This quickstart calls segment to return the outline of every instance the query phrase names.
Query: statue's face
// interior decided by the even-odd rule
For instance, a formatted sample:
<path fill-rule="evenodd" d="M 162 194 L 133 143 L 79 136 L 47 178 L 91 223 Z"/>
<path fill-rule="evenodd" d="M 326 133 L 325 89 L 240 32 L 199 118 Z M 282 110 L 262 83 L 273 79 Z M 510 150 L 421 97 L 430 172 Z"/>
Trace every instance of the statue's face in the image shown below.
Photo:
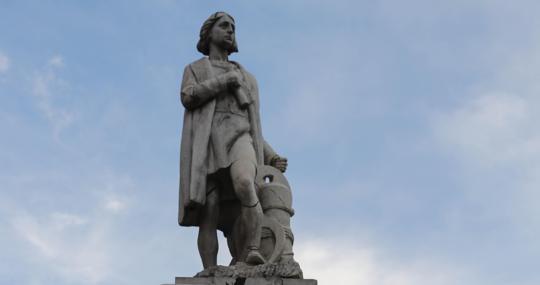
<path fill-rule="evenodd" d="M 211 44 L 226 50 L 231 50 L 234 44 L 235 40 L 235 25 L 233 20 L 229 17 L 225 15 L 220 18 L 214 25 L 212 28 L 210 35 Z"/>

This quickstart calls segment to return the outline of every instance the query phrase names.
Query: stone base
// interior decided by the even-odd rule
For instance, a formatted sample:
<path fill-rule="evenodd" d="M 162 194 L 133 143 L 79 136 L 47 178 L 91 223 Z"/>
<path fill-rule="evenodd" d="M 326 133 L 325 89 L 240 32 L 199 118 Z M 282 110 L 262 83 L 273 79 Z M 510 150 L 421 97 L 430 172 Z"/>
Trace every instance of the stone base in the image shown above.
<path fill-rule="evenodd" d="M 198 273 L 195 277 L 207 278 L 210 277 L 230 277 L 247 279 L 248 278 L 271 278 L 278 277 L 288 279 L 303 279 L 303 273 L 298 263 L 294 260 L 290 260 L 282 263 L 267 263 L 253 266 L 240 262 L 230 266 L 223 266 L 219 265 L 210 267 Z"/>
<path fill-rule="evenodd" d="M 281 278 L 277 277 L 267 278 L 244 278 L 222 277 L 191 278 L 189 277 L 176 277 L 174 285 L 317 285 L 317 281 L 312 279 L 301 279 Z"/>

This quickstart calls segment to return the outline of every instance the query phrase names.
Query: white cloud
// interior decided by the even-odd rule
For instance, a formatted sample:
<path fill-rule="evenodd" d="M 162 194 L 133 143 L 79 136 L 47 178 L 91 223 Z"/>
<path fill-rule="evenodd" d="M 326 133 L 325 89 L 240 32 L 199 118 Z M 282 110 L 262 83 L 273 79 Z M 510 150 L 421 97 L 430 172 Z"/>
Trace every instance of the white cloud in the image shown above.
<path fill-rule="evenodd" d="M 408 260 L 394 259 L 379 248 L 371 244 L 352 241 L 345 241 L 336 237 L 335 239 L 313 240 L 301 243 L 295 247 L 295 257 L 302 267 L 304 274 L 304 278 L 317 279 L 319 284 L 351 284 L 374 285 L 405 285 L 428 284 L 438 285 L 469 284 L 475 284 L 468 273 L 464 269 L 445 263 L 440 263 L 428 257 L 415 257 Z"/>
<path fill-rule="evenodd" d="M 540 127 L 537 123 L 540 118 L 536 111 L 540 106 L 536 100 L 518 95 L 505 93 L 490 93 L 472 99 L 457 109 L 439 117 L 434 126 L 435 133 L 442 143 L 453 148 L 459 152 L 465 160 L 479 164 L 499 164 L 531 162 L 540 164 Z"/>
<path fill-rule="evenodd" d="M 436 117 L 434 121 L 434 133 L 440 143 L 452 149 L 457 158 L 477 166 L 504 166 L 524 168 L 528 171 L 540 166 L 540 124 L 540 115 L 537 111 L 540 107 L 540 82 L 537 77 L 540 72 L 540 37 L 536 31 L 528 26 L 520 26 L 519 35 L 524 40 L 519 43 L 508 41 L 506 37 L 515 37 L 515 31 L 504 29 L 496 45 L 487 50 L 485 54 L 498 57 L 490 59 L 490 68 L 493 72 L 492 79 L 475 82 L 470 88 L 470 95 L 458 106 L 452 110 L 445 110 L 442 115 Z M 498 26 L 501 14 L 523 12 L 521 8 L 516 10 L 515 6 L 508 6 L 507 9 L 492 11 L 493 25 Z M 527 18 L 537 19 L 526 11 Z M 502 2 L 497 5 L 507 5 Z"/>
<path fill-rule="evenodd" d="M 110 172 L 106 172 L 103 176 L 104 182 L 100 189 L 95 191 L 102 192 L 103 198 L 101 202 L 101 207 L 113 213 L 118 213 L 127 210 L 130 204 L 133 193 L 137 188 L 136 182 L 128 175 L 119 175 L 115 173 Z"/>
<path fill-rule="evenodd" d="M 130 228 L 135 218 L 122 219 L 133 214 L 129 207 L 135 200 L 134 195 L 138 184 L 129 175 L 117 173 L 102 165 L 94 166 L 91 161 L 83 171 L 72 167 L 42 170 L 38 174 L 29 170 L 20 175 L 0 174 L 0 184 L 5 191 L 0 191 L 0 230 L 0 243 L 14 245 L 4 252 L 10 262 L 1 265 L 19 270 L 13 274 L 20 280 L 26 280 L 30 278 L 21 273 L 29 264 L 32 269 L 32 278 L 45 284 L 51 280 L 59 280 L 61 284 L 106 284 L 117 283 L 126 284 L 137 278 L 152 278 L 154 273 L 141 272 L 136 278 L 129 274 L 135 266 L 140 266 L 142 262 L 155 264 L 145 259 L 154 254 L 152 260 L 168 253 L 172 249 L 162 244 L 164 239 L 161 234 L 142 229 L 137 232 L 138 236 L 134 238 L 131 231 L 130 238 L 126 239 L 126 232 L 120 233 L 119 228 Z M 157 245 L 161 245 L 160 253 L 153 252 Z M 82 160 L 86 162 L 93 160 L 83 155 Z M 40 202 L 34 204 L 28 200 L 29 195 L 33 197 L 31 200 Z M 83 164 L 70 159 L 70 164 Z M 177 230 L 172 219 L 172 230 Z M 0 275 L 10 270 L 6 268 Z M 171 259 L 177 257 L 170 253 Z M 130 230 L 137 231 L 138 226 Z M 146 235 L 148 239 L 139 239 Z M 155 237 L 155 241 L 148 240 Z M 141 247 L 145 250 L 142 254 Z"/>
<path fill-rule="evenodd" d="M 40 218 L 25 212 L 13 215 L 11 219 L 11 225 L 19 237 L 30 244 L 33 249 L 32 257 L 44 266 L 48 267 L 68 281 L 83 284 L 99 284 L 109 273 L 109 260 L 106 248 L 107 244 L 103 232 L 103 225 L 95 224 L 89 225 L 83 217 L 69 213 L 56 213 Z"/>
<path fill-rule="evenodd" d="M 537 77 L 540 72 L 540 36 L 534 31 L 529 35 L 529 29 L 524 27 L 519 37 L 524 39 L 524 45 L 506 46 L 505 54 L 507 58 L 493 60 L 494 79 L 475 83 L 470 89 L 470 95 L 456 107 L 450 110 L 446 110 L 433 118 L 433 133 L 437 143 L 457 161 L 462 162 L 462 170 L 470 175 L 463 175 L 458 182 L 466 195 L 467 202 L 473 204 L 476 217 L 481 216 L 512 228 L 511 234 L 522 239 L 520 243 L 508 247 L 538 247 L 537 236 L 540 231 L 540 222 L 537 202 L 540 197 L 540 176 L 540 113 L 536 110 L 540 109 L 540 82 Z"/>
<path fill-rule="evenodd" d="M 127 205 L 125 201 L 117 197 L 107 197 L 104 204 L 105 208 L 110 211 L 115 212 L 119 212 L 125 209 L 126 209 Z"/>
<path fill-rule="evenodd" d="M 9 70 L 10 66 L 10 60 L 6 55 L 1 52 L 0 53 L 0 74 L 5 73 Z"/>
<path fill-rule="evenodd" d="M 36 98 L 38 107 L 41 112 L 49 121 L 53 127 L 54 135 L 58 136 L 61 131 L 70 126 L 73 122 L 75 117 L 75 113 L 63 107 L 57 102 L 60 96 L 64 94 L 68 84 L 62 79 L 57 76 L 57 70 L 64 65 L 63 57 L 58 56 L 54 56 L 49 61 L 46 67 L 36 73 L 32 81 L 32 93 Z"/>
<path fill-rule="evenodd" d="M 64 59 L 63 57 L 59 55 L 56 55 L 49 59 L 48 64 L 53 67 L 64 67 Z"/>
<path fill-rule="evenodd" d="M 463 162 L 463 167 L 466 172 L 474 173 L 472 177 L 462 177 L 460 182 L 468 200 L 475 205 L 476 216 L 491 219 L 508 219 L 513 225 L 513 234 L 523 237 L 529 240 L 529 244 L 523 243 L 519 246 L 539 246 L 535 240 L 529 237 L 540 234 L 540 222 L 537 202 L 540 197 L 540 177 L 540 115 L 537 111 L 540 107 L 540 99 L 525 93 L 521 95 L 502 93 L 490 93 L 472 99 L 456 109 L 440 117 L 434 127 L 437 139 L 459 161 Z M 495 179 L 501 183 L 493 185 Z"/>
<path fill-rule="evenodd" d="M 80 226 L 86 224 L 87 222 L 85 219 L 77 215 L 66 213 L 60 213 L 58 212 L 51 214 L 51 222 L 55 229 L 62 230 L 68 227 L 73 226 Z"/>
<path fill-rule="evenodd" d="M 37 221 L 32 217 L 26 214 L 24 214 L 15 217 L 12 221 L 12 225 L 18 234 L 36 248 L 38 252 L 48 258 L 54 258 L 57 254 L 56 246 L 44 237 L 44 234 L 40 231 L 40 227 Z"/>
<path fill-rule="evenodd" d="M 486 57 L 484 67 L 490 76 L 471 84 L 468 96 L 454 110 L 445 110 L 443 115 L 434 120 L 434 133 L 442 144 L 453 149 L 457 157 L 476 166 L 507 166 L 524 168 L 528 170 L 540 165 L 540 124 L 540 115 L 537 111 L 540 106 L 540 82 L 537 77 L 540 72 L 540 36 L 534 28 L 539 21 L 534 13 L 535 9 L 524 9 L 525 5 L 510 5 L 504 1 L 496 1 L 491 5 L 483 10 L 492 29 L 498 32 L 492 36 L 492 43 L 484 49 L 480 56 Z M 511 24 L 500 22 L 501 18 L 519 18 Z M 527 0 L 529 6 L 536 6 L 537 2 Z M 520 41 L 510 40 L 518 36 Z"/>

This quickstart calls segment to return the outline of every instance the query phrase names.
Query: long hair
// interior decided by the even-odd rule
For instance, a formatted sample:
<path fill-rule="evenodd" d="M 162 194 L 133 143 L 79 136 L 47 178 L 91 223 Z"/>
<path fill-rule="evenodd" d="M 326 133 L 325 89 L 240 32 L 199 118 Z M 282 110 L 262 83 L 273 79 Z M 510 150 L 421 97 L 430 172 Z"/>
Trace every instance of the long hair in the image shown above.
<path fill-rule="evenodd" d="M 209 55 L 210 33 L 214 25 L 221 17 L 226 16 L 230 17 L 234 23 L 234 18 L 225 12 L 216 12 L 209 17 L 203 24 L 200 30 L 200 36 L 199 40 L 197 44 L 197 50 L 205 55 Z M 237 42 L 235 36 L 232 47 L 228 51 L 229 56 L 231 53 L 238 52 Z"/>

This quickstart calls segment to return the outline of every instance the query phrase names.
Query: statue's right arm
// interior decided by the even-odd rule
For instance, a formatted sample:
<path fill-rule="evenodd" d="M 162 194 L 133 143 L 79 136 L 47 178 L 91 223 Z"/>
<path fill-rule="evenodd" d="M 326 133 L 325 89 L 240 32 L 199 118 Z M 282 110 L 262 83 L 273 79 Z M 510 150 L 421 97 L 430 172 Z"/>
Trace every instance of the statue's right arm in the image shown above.
<path fill-rule="evenodd" d="M 206 80 L 202 82 L 198 83 L 192 70 L 189 65 L 184 70 L 184 71 L 180 95 L 182 104 L 186 109 L 191 110 L 201 107 L 207 102 L 215 98 L 220 93 L 226 90 L 231 83 L 230 74 L 226 73 Z"/>

